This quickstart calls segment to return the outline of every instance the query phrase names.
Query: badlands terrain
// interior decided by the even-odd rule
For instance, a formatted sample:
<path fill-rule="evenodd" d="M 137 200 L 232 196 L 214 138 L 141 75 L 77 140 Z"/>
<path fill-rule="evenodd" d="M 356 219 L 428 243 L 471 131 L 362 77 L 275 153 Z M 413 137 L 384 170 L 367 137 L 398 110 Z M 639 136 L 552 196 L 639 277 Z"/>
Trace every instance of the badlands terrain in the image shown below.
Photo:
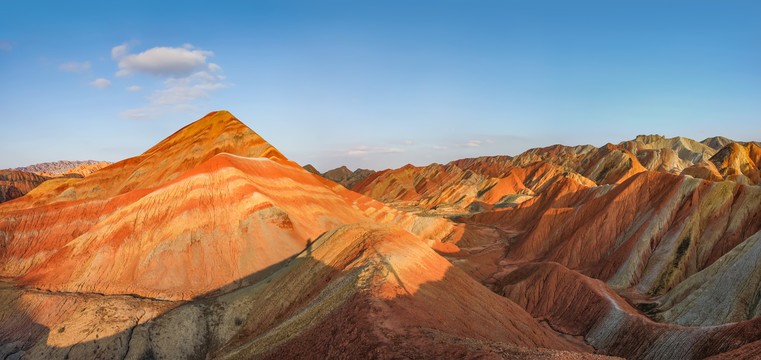
<path fill-rule="evenodd" d="M 547 358 L 713 359 L 761 358 L 761 147 L 716 136 L 700 141 L 649 135 L 616 144 L 534 148 L 516 156 L 491 156 L 379 171 L 339 168 L 322 173 L 309 164 L 301 167 L 228 112 L 218 110 L 186 126 L 138 156 L 73 176 L 55 177 L 17 170 L 0 170 L 0 308 L 0 359 L 111 359 L 468 358 L 504 359 Z"/>
<path fill-rule="evenodd" d="M 33 165 L 21 168 L 0 170 L 0 203 L 6 201 L 11 200 L 24 195 L 42 183 L 50 179 L 60 177 L 81 178 L 109 165 L 111 163 L 88 160 L 89 161 L 61 161 L 50 163 L 45 163 Z"/>

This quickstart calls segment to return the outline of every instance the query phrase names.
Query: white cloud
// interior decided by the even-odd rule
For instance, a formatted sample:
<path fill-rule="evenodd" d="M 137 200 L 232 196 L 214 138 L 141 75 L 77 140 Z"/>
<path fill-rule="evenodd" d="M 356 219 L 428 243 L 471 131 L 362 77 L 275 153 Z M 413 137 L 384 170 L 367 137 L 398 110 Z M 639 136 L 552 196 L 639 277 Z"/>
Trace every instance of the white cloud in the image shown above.
<path fill-rule="evenodd" d="M 401 142 L 403 143 L 401 144 L 408 145 L 413 145 L 417 143 L 413 140 L 405 140 Z"/>
<path fill-rule="evenodd" d="M 197 71 L 214 68 L 215 69 L 220 68 L 215 63 L 213 67 L 206 64 L 206 58 L 214 55 L 211 51 L 195 50 L 185 47 L 155 47 L 138 54 L 126 54 L 126 48 L 120 48 L 125 45 L 121 45 L 112 49 L 112 57 L 115 53 L 120 56 L 118 65 L 120 70 L 116 74 L 116 76 L 125 76 L 138 73 L 162 77 L 183 77 L 188 76 Z"/>
<path fill-rule="evenodd" d="M 100 89 L 104 89 L 109 87 L 113 84 L 107 79 L 103 78 L 99 78 L 90 83 L 90 84 Z"/>
<path fill-rule="evenodd" d="M 483 143 L 482 141 L 478 140 L 471 140 L 469 141 L 462 146 L 469 147 L 480 147 Z"/>
<path fill-rule="evenodd" d="M 127 45 L 125 42 L 124 44 L 116 46 L 112 48 L 111 53 L 112 59 L 117 60 L 118 60 L 124 57 L 127 53 Z"/>
<path fill-rule="evenodd" d="M 447 146 L 439 145 L 435 145 L 431 147 L 434 149 L 439 150 L 443 150 L 448 148 Z"/>
<path fill-rule="evenodd" d="M 126 90 L 130 91 L 131 92 L 138 92 L 142 90 L 142 87 L 140 86 L 134 85 L 126 88 Z"/>
<path fill-rule="evenodd" d="M 222 82 L 225 78 L 221 73 L 223 68 L 215 63 L 207 63 L 207 58 L 213 56 L 213 52 L 197 49 L 189 44 L 185 44 L 180 47 L 154 47 L 138 54 L 129 54 L 127 44 L 123 44 L 112 49 L 112 57 L 117 61 L 120 70 L 115 74 L 120 77 L 135 74 L 149 75 L 163 79 L 163 87 L 152 92 L 146 99 L 150 102 L 150 106 L 123 112 L 122 117 L 133 119 L 142 119 L 154 117 L 163 112 L 177 112 L 197 108 L 193 103 L 198 100 L 210 98 L 213 91 L 229 86 Z M 143 88 L 133 86 L 127 89 L 133 91 L 138 91 Z"/>
<path fill-rule="evenodd" d="M 83 62 L 69 62 L 59 65 L 59 69 L 63 71 L 70 72 L 81 73 L 90 70 L 92 64 L 88 61 Z"/>

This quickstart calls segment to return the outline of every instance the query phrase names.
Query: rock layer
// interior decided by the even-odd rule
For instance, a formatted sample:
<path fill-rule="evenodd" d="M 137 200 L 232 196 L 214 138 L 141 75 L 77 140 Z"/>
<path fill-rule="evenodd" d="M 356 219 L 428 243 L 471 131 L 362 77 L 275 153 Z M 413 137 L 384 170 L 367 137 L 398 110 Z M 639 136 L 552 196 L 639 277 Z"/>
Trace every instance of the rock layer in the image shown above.
<path fill-rule="evenodd" d="M 220 287 L 284 260 L 304 248 L 308 242 L 337 225 L 362 221 L 393 222 L 434 240 L 446 236 L 453 226 L 439 219 L 421 219 L 399 212 L 328 181 L 314 176 L 288 160 L 277 150 L 227 112 L 215 112 L 180 130 L 140 156 L 119 162 L 82 179 L 57 179 L 44 184 L 23 198 L 0 208 L 0 239 L 4 245 L 0 251 L 0 276 L 12 277 L 25 286 L 65 292 L 88 292 L 110 294 L 133 294 L 145 297 L 177 300 L 187 299 Z"/>

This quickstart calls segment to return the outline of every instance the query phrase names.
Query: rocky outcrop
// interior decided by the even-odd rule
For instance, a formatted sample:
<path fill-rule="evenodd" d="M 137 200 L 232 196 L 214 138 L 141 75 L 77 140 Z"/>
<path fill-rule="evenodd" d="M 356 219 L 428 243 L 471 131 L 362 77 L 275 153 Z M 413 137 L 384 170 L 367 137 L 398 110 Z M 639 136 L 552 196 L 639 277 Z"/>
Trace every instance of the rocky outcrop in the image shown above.
<path fill-rule="evenodd" d="M 688 175 L 696 178 L 705 179 L 711 181 L 722 181 L 723 177 L 716 167 L 712 162 L 708 161 L 702 161 L 685 169 L 680 173 L 683 175 Z"/>
<path fill-rule="evenodd" d="M 688 326 L 708 326 L 739 322 L 754 319 L 761 315 L 761 304 L 757 301 L 761 293 L 761 264 L 758 260 L 761 256 L 761 232 L 757 232 L 708 267 L 684 280 L 657 302 L 655 318 L 660 321 Z"/>
<path fill-rule="evenodd" d="M 710 160 L 716 167 L 721 175 L 726 179 L 745 184 L 754 185 L 761 183 L 761 169 L 759 168 L 761 161 L 761 149 L 755 143 L 747 143 L 745 146 L 738 143 L 730 143 L 717 152 Z"/>

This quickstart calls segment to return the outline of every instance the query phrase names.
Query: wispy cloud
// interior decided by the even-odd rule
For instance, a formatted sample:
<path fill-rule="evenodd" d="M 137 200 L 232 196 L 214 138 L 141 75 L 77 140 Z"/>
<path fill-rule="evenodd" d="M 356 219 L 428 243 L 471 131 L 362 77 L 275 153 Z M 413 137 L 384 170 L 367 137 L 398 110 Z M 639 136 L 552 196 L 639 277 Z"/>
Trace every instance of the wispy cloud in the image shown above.
<path fill-rule="evenodd" d="M 82 73 L 91 70 L 91 64 L 88 60 L 84 62 L 68 62 L 60 65 L 59 68 L 60 70 L 68 72 Z"/>
<path fill-rule="evenodd" d="M 99 78 L 90 83 L 90 84 L 100 89 L 104 89 L 110 87 L 112 84 L 110 80 L 103 78 Z"/>
<path fill-rule="evenodd" d="M 125 42 L 125 44 L 119 45 L 112 48 L 111 53 L 112 59 L 117 60 L 118 60 L 124 57 L 127 53 L 128 46 Z"/>
<path fill-rule="evenodd" d="M 186 103 L 196 99 L 210 97 L 209 92 L 226 87 L 226 85 L 218 82 L 224 78 L 210 71 L 200 71 L 189 76 L 182 78 L 172 78 L 165 80 L 165 89 L 156 90 L 149 98 L 154 105 L 172 105 Z"/>
<path fill-rule="evenodd" d="M 142 87 L 137 85 L 133 85 L 126 88 L 127 91 L 134 92 L 138 92 L 142 90 Z"/>
<path fill-rule="evenodd" d="M 149 107 L 130 110 L 121 113 L 122 117 L 134 119 L 138 118 L 142 119 L 154 116 L 167 111 L 184 111 L 194 108 L 193 101 L 209 98 L 213 91 L 230 86 L 222 81 L 226 78 L 221 73 L 222 67 L 215 63 L 207 62 L 208 58 L 213 56 L 213 52 L 196 48 L 190 44 L 185 44 L 180 47 L 155 47 L 136 54 L 130 54 L 128 44 L 122 44 L 111 49 L 112 58 L 118 62 L 119 71 L 115 75 L 121 77 L 137 74 L 147 75 L 151 77 L 162 79 L 163 87 L 152 92 L 147 98 L 150 103 Z M 129 91 L 140 91 L 133 87 L 129 87 Z"/>

